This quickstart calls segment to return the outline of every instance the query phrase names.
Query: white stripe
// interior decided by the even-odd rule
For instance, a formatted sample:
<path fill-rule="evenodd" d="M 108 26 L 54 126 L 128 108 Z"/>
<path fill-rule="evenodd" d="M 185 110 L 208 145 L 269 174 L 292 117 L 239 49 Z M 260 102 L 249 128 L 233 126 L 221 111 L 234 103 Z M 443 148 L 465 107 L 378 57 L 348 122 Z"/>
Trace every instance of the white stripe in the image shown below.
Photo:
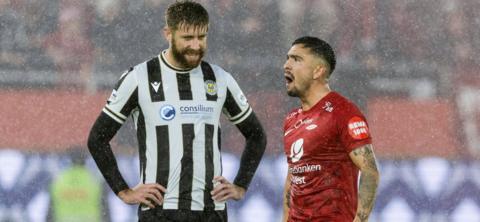
<path fill-rule="evenodd" d="M 104 107 L 102 111 L 116 121 L 121 124 L 124 124 L 122 123 L 126 122 L 116 117 L 115 115 L 105 108 Z"/>
<path fill-rule="evenodd" d="M 251 115 L 252 111 L 251 107 L 250 107 L 246 110 L 247 112 L 243 117 L 238 120 L 234 122 L 233 123 L 233 124 L 237 124 L 242 122 Z"/>
<path fill-rule="evenodd" d="M 204 206 L 204 188 L 205 188 L 204 184 L 210 182 L 205 180 L 205 140 L 206 142 L 205 134 L 205 130 L 206 124 L 195 124 L 194 127 L 195 137 L 193 143 L 192 151 L 193 163 L 193 168 L 192 191 L 192 195 L 191 210 L 203 210 Z"/>
<path fill-rule="evenodd" d="M 145 126 L 145 133 L 146 141 L 145 146 L 146 144 L 145 154 L 146 158 L 145 175 L 145 182 L 146 184 L 150 183 L 154 183 L 156 182 L 157 170 L 157 142 L 155 125 L 153 124 L 148 124 L 146 121 Z"/>
<path fill-rule="evenodd" d="M 221 171 L 222 167 L 221 156 L 220 157 L 221 154 L 219 150 L 218 143 L 218 130 L 221 129 L 217 126 L 219 125 L 215 125 L 214 136 L 213 135 L 214 146 L 213 150 L 214 176 L 221 176 L 222 172 Z M 214 201 L 215 209 L 216 210 L 224 210 L 225 208 L 225 201 L 221 202 Z"/>
<path fill-rule="evenodd" d="M 180 124 L 170 123 L 169 126 L 169 160 L 169 175 L 167 188 L 167 192 L 165 195 L 165 203 L 163 209 L 178 209 L 179 186 L 181 169 L 181 159 L 183 155 L 183 145 L 182 128 Z"/>

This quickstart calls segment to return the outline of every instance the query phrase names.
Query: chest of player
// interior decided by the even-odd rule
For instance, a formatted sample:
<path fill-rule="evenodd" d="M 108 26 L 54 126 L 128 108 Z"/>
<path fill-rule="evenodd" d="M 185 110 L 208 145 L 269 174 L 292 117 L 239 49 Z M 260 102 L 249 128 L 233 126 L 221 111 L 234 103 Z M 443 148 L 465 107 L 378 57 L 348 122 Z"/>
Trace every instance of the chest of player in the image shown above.
<path fill-rule="evenodd" d="M 173 122 L 182 123 L 199 123 L 204 122 L 213 124 L 217 121 L 222 110 L 226 95 L 226 88 L 220 83 L 210 80 L 205 80 L 202 74 L 196 71 L 189 73 L 176 73 L 164 72 L 160 80 L 145 79 L 139 83 L 138 91 L 139 95 L 139 107 L 145 119 L 145 123 L 155 123 L 155 125 L 165 125 Z"/>
<path fill-rule="evenodd" d="M 295 119 L 291 120 L 285 131 L 284 142 L 285 146 L 284 149 L 290 163 L 309 161 L 310 160 L 325 160 L 337 156 L 344 156 L 345 153 L 339 143 L 339 133 L 334 115 L 331 113 L 325 112 L 322 112 L 311 115 L 298 115 Z"/>

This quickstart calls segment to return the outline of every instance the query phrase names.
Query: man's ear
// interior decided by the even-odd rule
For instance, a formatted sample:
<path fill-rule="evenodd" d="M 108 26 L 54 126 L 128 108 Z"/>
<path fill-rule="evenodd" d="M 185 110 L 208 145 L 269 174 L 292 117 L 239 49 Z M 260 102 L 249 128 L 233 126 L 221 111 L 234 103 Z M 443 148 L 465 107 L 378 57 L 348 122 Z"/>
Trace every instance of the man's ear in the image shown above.
<path fill-rule="evenodd" d="M 170 27 L 166 26 L 163 29 L 163 34 L 165 39 L 169 42 L 171 42 L 173 34 L 173 32 Z"/>
<path fill-rule="evenodd" d="M 313 73 L 313 79 L 328 79 L 328 70 L 326 66 L 322 64 L 319 64 L 314 68 Z"/>

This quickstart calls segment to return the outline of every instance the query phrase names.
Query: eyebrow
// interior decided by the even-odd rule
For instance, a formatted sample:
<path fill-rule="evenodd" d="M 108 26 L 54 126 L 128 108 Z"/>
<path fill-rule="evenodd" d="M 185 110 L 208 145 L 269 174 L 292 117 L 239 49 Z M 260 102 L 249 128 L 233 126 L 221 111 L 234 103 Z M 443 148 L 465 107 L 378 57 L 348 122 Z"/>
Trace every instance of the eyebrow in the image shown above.
<path fill-rule="evenodd" d="M 287 54 L 287 59 L 290 58 L 298 59 L 303 60 L 303 57 L 299 56 L 300 55 L 291 54 Z"/>

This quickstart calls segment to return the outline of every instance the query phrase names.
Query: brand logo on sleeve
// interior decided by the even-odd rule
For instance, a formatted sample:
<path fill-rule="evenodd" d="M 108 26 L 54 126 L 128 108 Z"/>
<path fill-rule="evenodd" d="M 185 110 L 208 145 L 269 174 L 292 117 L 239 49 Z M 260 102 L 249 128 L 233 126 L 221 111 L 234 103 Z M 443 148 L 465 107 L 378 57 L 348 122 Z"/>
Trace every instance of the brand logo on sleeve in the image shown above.
<path fill-rule="evenodd" d="M 165 105 L 161 107 L 160 111 L 160 115 L 163 120 L 165 120 L 169 121 L 173 119 L 175 117 L 176 113 L 175 108 L 173 106 L 169 105 Z"/>
<path fill-rule="evenodd" d="M 247 103 L 247 98 L 245 97 L 243 93 L 240 93 L 238 96 L 238 98 L 240 105 L 245 106 L 247 106 L 248 102 Z"/>
<path fill-rule="evenodd" d="M 301 138 L 292 143 L 291 148 L 290 159 L 291 157 L 292 163 L 298 162 L 301 158 L 302 157 L 304 152 L 303 149 L 303 142 L 304 142 L 303 138 Z"/>
<path fill-rule="evenodd" d="M 364 139 L 369 137 L 369 131 L 368 127 L 366 123 L 362 118 L 358 117 L 354 117 L 350 119 L 348 123 L 348 131 L 350 135 L 352 138 L 357 139 Z"/>
<path fill-rule="evenodd" d="M 111 102 L 115 102 L 117 98 L 117 91 L 115 90 L 113 90 L 110 96 L 107 101 L 109 105 Z"/>

